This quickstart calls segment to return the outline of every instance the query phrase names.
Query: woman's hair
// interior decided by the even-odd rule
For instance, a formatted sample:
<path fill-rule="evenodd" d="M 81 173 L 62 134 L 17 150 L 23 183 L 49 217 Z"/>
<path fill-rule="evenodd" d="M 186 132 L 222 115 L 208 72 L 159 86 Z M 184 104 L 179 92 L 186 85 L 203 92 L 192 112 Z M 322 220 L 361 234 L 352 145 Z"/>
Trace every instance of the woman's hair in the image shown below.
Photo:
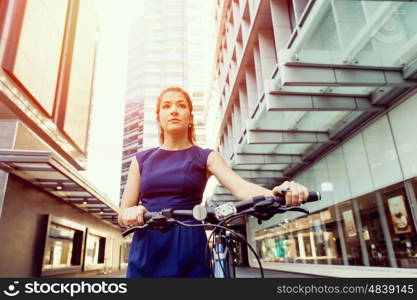
<path fill-rule="evenodd" d="M 190 117 L 191 127 L 188 127 L 188 139 L 190 143 L 194 145 L 196 140 L 195 133 L 194 120 L 192 112 L 193 112 L 193 107 L 191 99 L 189 95 L 186 91 L 179 87 L 168 87 L 161 92 L 157 99 L 156 108 L 156 112 L 157 116 L 159 116 L 161 100 L 164 95 L 169 92 L 175 92 L 180 93 L 183 95 L 187 102 L 190 109 Z M 160 137 L 160 144 L 162 145 L 164 142 L 164 132 L 162 126 L 159 125 Z"/>

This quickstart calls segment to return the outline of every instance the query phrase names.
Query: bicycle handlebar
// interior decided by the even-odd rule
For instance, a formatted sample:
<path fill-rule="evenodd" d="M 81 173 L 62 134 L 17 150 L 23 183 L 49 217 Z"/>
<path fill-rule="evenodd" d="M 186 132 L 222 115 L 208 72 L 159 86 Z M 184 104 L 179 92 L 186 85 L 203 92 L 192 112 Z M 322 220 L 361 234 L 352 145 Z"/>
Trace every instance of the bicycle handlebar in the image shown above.
<path fill-rule="evenodd" d="M 249 200 L 240 201 L 235 203 L 234 204 L 238 212 L 239 211 L 248 208 L 261 201 L 270 200 L 281 205 L 285 205 L 285 196 L 256 196 Z M 301 203 L 303 204 L 307 202 L 312 202 L 317 201 L 321 199 L 321 196 L 319 192 L 315 191 L 310 191 L 308 197 L 306 201 Z"/>
<path fill-rule="evenodd" d="M 193 210 L 181 210 L 165 209 L 159 212 L 149 212 L 144 214 L 144 220 L 147 226 L 151 221 L 154 227 L 158 227 L 165 228 L 163 226 L 171 224 L 174 218 L 183 217 L 200 221 L 204 221 L 215 218 L 218 220 L 224 220 L 246 209 L 247 214 L 252 214 L 259 219 L 265 220 L 271 217 L 277 213 L 281 213 L 289 210 L 303 212 L 308 214 L 307 210 L 301 207 L 293 206 L 289 207 L 285 207 L 285 196 L 256 196 L 251 199 L 237 202 L 228 202 L 217 207 L 206 207 L 202 205 L 196 205 Z M 316 201 L 321 199 L 320 193 L 315 191 L 311 191 L 306 202 Z M 138 226 L 133 226 L 122 232 L 122 236 L 125 236 L 138 229 L 144 227 Z M 271 211 L 264 211 L 269 209 Z"/>

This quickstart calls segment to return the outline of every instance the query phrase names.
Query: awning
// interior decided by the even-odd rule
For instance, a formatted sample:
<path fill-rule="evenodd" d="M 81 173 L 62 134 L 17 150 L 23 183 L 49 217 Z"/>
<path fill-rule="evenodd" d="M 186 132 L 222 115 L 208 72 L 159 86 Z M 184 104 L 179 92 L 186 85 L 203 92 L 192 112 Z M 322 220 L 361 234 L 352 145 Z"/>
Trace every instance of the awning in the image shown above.
<path fill-rule="evenodd" d="M 113 225 L 117 225 L 118 208 L 102 195 L 74 169 L 51 153 L 46 151 L 16 150 L 0 149 L 0 168 L 17 176 L 27 181 L 48 193 L 60 198 L 105 221 Z"/>

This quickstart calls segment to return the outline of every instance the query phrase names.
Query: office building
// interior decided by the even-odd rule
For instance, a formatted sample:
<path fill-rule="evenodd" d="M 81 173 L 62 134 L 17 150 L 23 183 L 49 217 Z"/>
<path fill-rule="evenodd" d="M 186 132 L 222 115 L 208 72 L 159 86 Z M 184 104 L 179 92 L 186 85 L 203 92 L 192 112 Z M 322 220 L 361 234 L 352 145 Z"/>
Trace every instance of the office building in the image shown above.
<path fill-rule="evenodd" d="M 144 1 L 142 15 L 132 25 L 129 46 L 129 59 L 127 97 L 127 102 L 143 102 L 143 121 L 142 148 L 147 149 L 159 146 L 159 133 L 156 121 L 156 100 L 162 90 L 168 87 L 177 86 L 187 90 L 193 102 L 197 144 L 204 147 L 206 143 L 205 134 L 205 105 L 207 89 L 212 65 L 212 49 L 209 44 L 213 39 L 210 26 L 213 22 L 210 12 L 214 10 L 214 3 L 210 1 L 172 1 L 165 0 L 161 1 Z"/>
<path fill-rule="evenodd" d="M 57 1 L 53 0 L 31 1 L 10 1 L 0 2 L 0 58 L 1 64 L 0 77 L 0 246 L 2 254 L 0 258 L 0 277 L 13 277 L 68 276 L 88 272 L 110 272 L 122 268 L 126 258 L 126 249 L 117 224 L 117 204 L 106 197 L 81 175 L 87 164 L 91 111 L 95 73 L 98 22 L 94 1 Z"/>
<path fill-rule="evenodd" d="M 356 1 L 218 0 L 216 18 L 218 35 L 216 53 L 217 68 L 214 81 L 220 100 L 220 126 L 217 144 L 228 163 L 242 176 L 252 182 L 271 188 L 286 180 L 294 180 L 322 194 L 322 201 L 305 205 L 310 211 L 309 217 L 298 213 L 285 213 L 260 224 L 252 216 L 246 225 L 247 236 L 266 267 L 281 270 L 343 277 L 384 276 L 417 276 L 417 198 L 417 144 L 413 137 L 417 127 L 417 62 L 416 42 L 417 38 L 417 4 L 413 2 L 395 1 Z M 217 186 L 214 198 L 218 203 L 235 200 L 224 187 Z M 254 256 L 250 255 L 249 262 L 251 266 L 257 266 Z"/>

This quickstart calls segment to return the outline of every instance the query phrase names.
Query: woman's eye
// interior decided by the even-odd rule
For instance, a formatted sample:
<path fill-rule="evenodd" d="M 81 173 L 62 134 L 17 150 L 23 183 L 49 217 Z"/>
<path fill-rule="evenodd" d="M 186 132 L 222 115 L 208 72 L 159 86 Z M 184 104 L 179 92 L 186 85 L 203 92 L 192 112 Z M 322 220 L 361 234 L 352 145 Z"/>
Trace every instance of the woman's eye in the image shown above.
<path fill-rule="evenodd" d="M 169 108 L 169 105 L 163 105 L 162 108 L 165 109 Z"/>

